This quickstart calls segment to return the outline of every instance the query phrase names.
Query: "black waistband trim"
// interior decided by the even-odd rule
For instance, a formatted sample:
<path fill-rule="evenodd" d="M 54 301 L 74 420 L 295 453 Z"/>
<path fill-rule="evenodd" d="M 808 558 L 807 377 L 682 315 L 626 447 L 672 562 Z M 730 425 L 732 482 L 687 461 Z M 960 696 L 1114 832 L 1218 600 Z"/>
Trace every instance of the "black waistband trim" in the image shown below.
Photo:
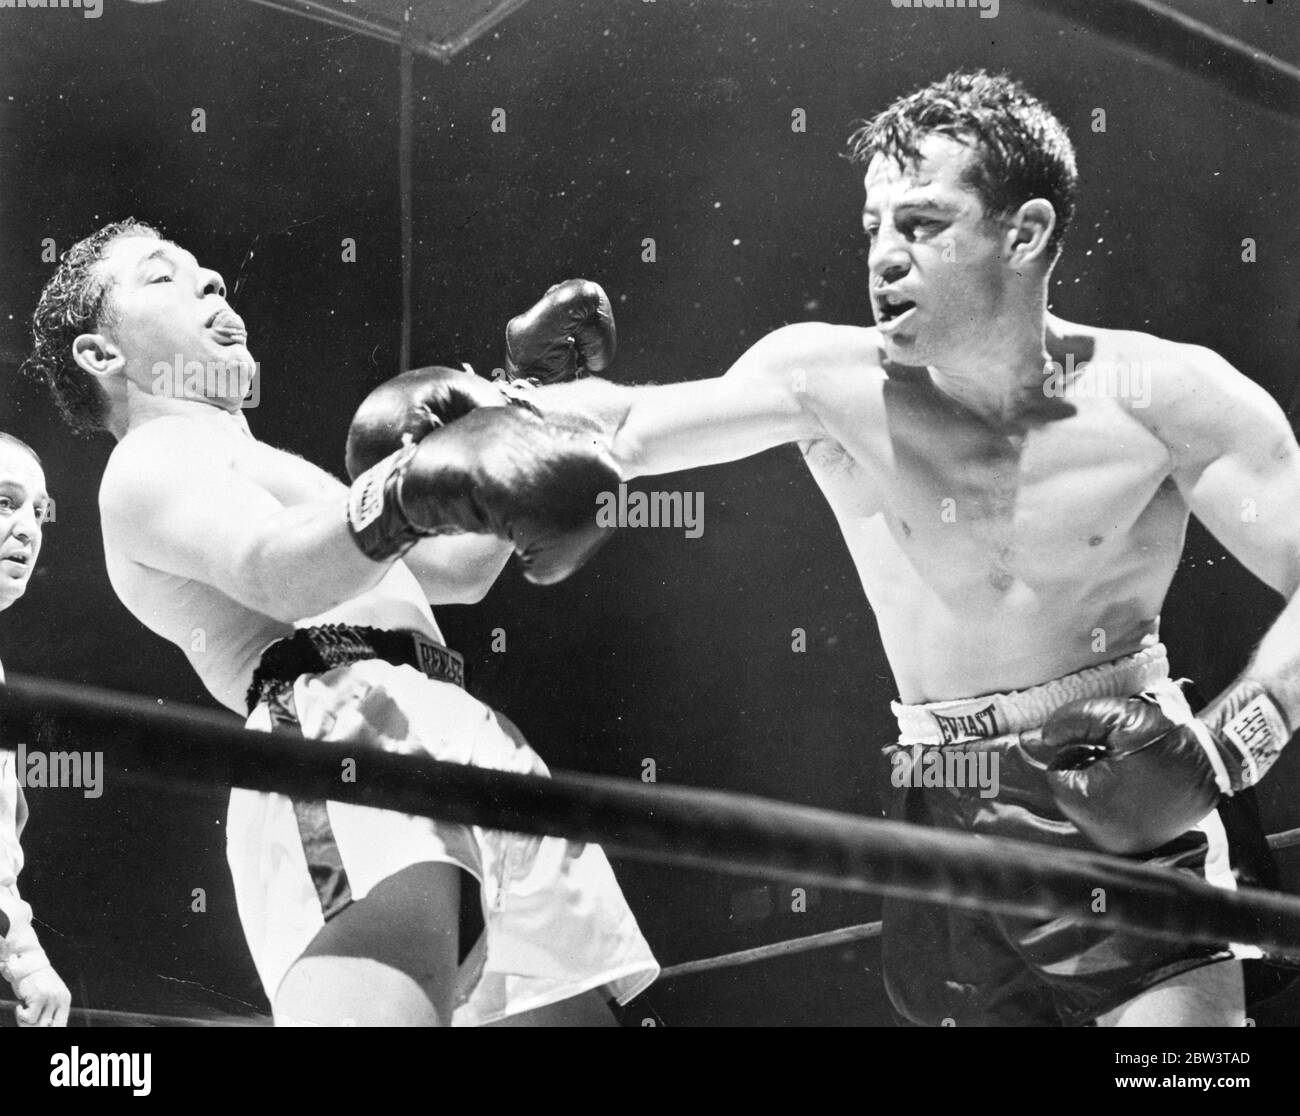
<path fill-rule="evenodd" d="M 296 630 L 291 636 L 275 641 L 263 654 L 246 695 L 247 706 L 250 712 L 262 701 L 268 688 L 292 682 L 304 674 L 315 674 L 346 664 L 373 659 L 414 667 L 429 677 L 464 687 L 464 661 L 461 655 L 414 631 L 395 631 L 346 625 L 327 625 Z"/>

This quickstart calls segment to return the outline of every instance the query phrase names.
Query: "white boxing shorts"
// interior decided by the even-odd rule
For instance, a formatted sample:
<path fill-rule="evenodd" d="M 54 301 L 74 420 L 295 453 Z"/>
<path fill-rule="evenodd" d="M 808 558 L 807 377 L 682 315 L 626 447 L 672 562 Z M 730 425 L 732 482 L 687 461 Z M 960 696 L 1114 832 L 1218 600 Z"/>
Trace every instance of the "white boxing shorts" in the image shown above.
<path fill-rule="evenodd" d="M 230 799 L 227 849 L 241 922 L 261 981 L 271 1001 L 287 972 L 330 917 L 398 871 L 422 861 L 456 864 L 478 880 L 485 931 L 459 972 L 453 1026 L 477 1026 L 600 988 L 623 1005 L 655 981 L 659 969 L 600 846 L 482 829 L 334 801 L 296 802 L 285 796 L 235 788 Z M 511 722 L 451 682 L 428 677 L 412 666 L 367 658 L 298 677 L 275 694 L 265 691 L 246 723 L 249 729 L 267 731 L 289 711 L 306 738 L 343 741 L 394 752 L 424 751 L 438 760 L 544 777 L 549 770 Z"/>

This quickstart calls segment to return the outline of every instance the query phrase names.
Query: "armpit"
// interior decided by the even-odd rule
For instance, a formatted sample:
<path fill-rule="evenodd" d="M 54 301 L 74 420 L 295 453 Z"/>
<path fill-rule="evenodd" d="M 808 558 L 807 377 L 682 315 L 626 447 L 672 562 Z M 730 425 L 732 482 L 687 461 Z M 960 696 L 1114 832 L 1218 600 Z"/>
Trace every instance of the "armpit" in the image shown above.
<path fill-rule="evenodd" d="M 831 439 L 817 439 L 796 443 L 801 453 L 810 466 L 829 472 L 848 472 L 856 468 L 856 463 L 841 444 Z"/>

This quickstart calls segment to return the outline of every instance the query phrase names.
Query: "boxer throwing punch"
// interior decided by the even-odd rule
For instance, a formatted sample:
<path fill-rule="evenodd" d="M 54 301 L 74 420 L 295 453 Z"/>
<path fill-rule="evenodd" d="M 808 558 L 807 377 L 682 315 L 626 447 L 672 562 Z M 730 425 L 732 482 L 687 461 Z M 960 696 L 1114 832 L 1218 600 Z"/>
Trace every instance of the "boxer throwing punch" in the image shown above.
<path fill-rule="evenodd" d="M 1255 871 L 1227 832 L 1248 826 L 1241 793 L 1266 775 L 1300 716 L 1300 448 L 1278 405 L 1213 351 L 1140 333 L 1067 322 L 1047 311 L 1048 282 L 1073 214 L 1077 172 L 1067 132 L 1045 106 L 1008 77 L 958 72 L 890 105 L 851 137 L 849 156 L 864 172 L 869 297 L 877 325 L 792 324 L 763 337 L 719 379 L 636 389 L 593 380 L 536 390 L 539 408 L 585 409 L 605 426 L 625 477 L 699 467 L 795 442 L 836 517 L 875 615 L 901 698 L 894 705 L 903 749 L 992 750 L 1000 761 L 1000 794 L 959 786 L 898 788 L 894 815 L 919 825 L 1127 854 L 1232 887 Z M 1153 941 L 1062 918 L 1042 923 L 889 898 L 883 913 L 884 977 L 897 1013 L 916 1024 L 1239 1025 L 1244 1017 L 1240 949 Z M 1287 603 L 1240 678 L 1195 718 L 1170 674 L 1157 619 L 1179 560 L 1190 513 Z"/>

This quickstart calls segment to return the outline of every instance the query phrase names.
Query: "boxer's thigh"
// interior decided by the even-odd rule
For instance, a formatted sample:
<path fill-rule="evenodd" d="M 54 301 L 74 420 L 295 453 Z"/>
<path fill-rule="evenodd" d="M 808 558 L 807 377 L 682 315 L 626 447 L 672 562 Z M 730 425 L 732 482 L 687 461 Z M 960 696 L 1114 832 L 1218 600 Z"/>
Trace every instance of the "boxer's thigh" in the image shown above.
<path fill-rule="evenodd" d="M 1228 960 L 1196 968 L 1153 986 L 1117 1008 L 1098 1017 L 1097 1026 L 1102 1027 L 1172 1026 L 1177 1027 L 1242 1027 L 1245 1019 L 1244 982 L 1241 961 Z"/>
<path fill-rule="evenodd" d="M 461 871 L 455 864 L 422 862 L 407 867 L 377 883 L 364 898 L 355 901 L 328 922 L 289 971 L 277 991 L 273 1005 L 277 1023 L 330 1026 L 425 1026 L 450 1025 L 458 961 Z"/>

